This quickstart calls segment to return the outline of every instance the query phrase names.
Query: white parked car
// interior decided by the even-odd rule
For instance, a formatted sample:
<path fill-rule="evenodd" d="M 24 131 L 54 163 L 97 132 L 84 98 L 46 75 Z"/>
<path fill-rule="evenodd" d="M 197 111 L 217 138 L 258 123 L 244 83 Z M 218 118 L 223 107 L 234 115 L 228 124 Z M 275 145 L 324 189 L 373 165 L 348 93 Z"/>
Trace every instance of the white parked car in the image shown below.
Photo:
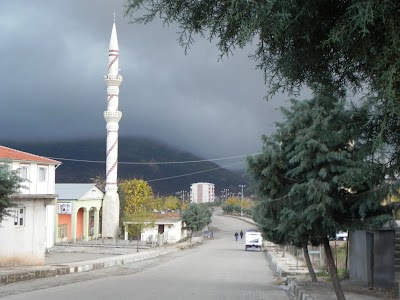
<path fill-rule="evenodd" d="M 248 230 L 245 234 L 245 248 L 246 252 L 248 249 L 255 249 L 261 251 L 263 241 L 262 237 L 261 232 L 256 231 L 252 230 Z"/>
<path fill-rule="evenodd" d="M 341 240 L 346 241 L 348 238 L 348 232 L 344 232 L 340 231 L 341 232 L 336 233 L 336 240 Z"/>

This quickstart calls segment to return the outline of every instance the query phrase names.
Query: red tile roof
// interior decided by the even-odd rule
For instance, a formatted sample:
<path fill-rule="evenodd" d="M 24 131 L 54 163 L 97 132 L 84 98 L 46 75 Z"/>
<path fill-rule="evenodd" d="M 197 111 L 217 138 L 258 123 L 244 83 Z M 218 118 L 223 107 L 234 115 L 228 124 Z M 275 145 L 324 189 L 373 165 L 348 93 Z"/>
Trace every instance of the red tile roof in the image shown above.
<path fill-rule="evenodd" d="M 0 159 L 7 159 L 21 161 L 25 161 L 42 163 L 53 164 L 59 165 L 61 162 L 55 160 L 40 156 L 21 151 L 10 148 L 4 146 L 0 146 Z"/>
<path fill-rule="evenodd" d="M 156 220 L 171 219 L 180 219 L 180 214 L 177 212 L 166 212 L 162 214 L 160 213 L 154 213 L 155 218 Z"/>

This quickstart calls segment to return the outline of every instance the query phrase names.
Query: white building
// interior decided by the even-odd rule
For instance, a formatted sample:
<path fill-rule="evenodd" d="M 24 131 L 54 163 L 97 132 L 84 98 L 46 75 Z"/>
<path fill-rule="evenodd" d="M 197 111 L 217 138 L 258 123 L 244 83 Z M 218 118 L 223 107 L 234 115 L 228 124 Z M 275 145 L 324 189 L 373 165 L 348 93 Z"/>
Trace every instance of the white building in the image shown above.
<path fill-rule="evenodd" d="M 201 203 L 214 202 L 215 198 L 215 185 L 211 183 L 199 182 L 201 183 L 195 183 L 191 184 L 190 189 L 190 199 L 191 203 Z"/>
<path fill-rule="evenodd" d="M 44 263 L 46 249 L 54 246 L 55 232 L 55 214 L 56 210 L 55 179 L 55 170 L 61 163 L 57 161 L 43 157 L 2 146 L 0 146 L 0 158 L 1 162 L 9 165 L 10 169 L 19 171 L 20 176 L 24 179 L 23 186 L 17 194 L 11 196 L 12 202 L 16 204 L 15 208 L 10 209 L 11 216 L 5 218 L 0 225 L 0 238 L 1 242 L 0 253 L 0 265 L 43 265 Z"/>
<path fill-rule="evenodd" d="M 140 241 L 144 241 L 149 244 L 158 245 L 160 246 L 166 243 L 176 243 L 183 239 L 187 237 L 187 230 L 183 228 L 183 222 L 178 213 L 167 213 L 155 215 L 151 226 L 144 228 L 140 236 Z M 138 224 L 134 222 L 124 222 L 125 233 L 124 234 L 124 239 L 128 241 L 128 226 Z M 135 239 L 137 237 L 132 237 Z"/>

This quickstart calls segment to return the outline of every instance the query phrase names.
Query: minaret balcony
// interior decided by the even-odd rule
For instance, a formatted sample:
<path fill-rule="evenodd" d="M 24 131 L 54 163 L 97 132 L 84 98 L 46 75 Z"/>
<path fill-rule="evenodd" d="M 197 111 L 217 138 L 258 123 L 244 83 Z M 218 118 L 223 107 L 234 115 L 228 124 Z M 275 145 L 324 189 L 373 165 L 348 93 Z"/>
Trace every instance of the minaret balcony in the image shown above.
<path fill-rule="evenodd" d="M 124 78 L 120 75 L 116 75 L 108 74 L 109 75 L 105 75 L 104 79 L 106 82 L 107 86 L 119 86 L 121 83 L 123 79 Z"/>
<path fill-rule="evenodd" d="M 114 122 L 118 123 L 120 120 L 122 116 L 122 112 L 120 111 L 105 111 L 104 113 L 104 117 L 107 123 L 108 122 Z"/>

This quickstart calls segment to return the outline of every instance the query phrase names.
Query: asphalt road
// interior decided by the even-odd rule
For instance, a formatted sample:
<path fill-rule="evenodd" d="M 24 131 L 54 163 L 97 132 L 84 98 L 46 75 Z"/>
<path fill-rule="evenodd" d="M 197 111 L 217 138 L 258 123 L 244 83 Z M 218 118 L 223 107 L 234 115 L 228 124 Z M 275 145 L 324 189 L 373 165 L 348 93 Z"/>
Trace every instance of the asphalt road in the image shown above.
<path fill-rule="evenodd" d="M 55 300 L 75 299 L 107 299 L 174 300 L 185 299 L 202 300 L 225 299 L 229 300 L 242 299 L 251 300 L 266 299 L 271 300 L 288 299 L 287 293 L 274 283 L 274 279 L 263 252 L 244 251 L 244 240 L 235 241 L 234 235 L 235 231 L 246 230 L 253 227 L 244 221 L 228 217 L 214 216 L 212 226 L 214 230 L 214 239 L 205 241 L 202 245 L 166 256 L 127 265 L 82 273 L 71 274 L 52 278 L 46 278 L 2 286 L 0 288 L 0 298 L 20 300 L 25 299 Z"/>

